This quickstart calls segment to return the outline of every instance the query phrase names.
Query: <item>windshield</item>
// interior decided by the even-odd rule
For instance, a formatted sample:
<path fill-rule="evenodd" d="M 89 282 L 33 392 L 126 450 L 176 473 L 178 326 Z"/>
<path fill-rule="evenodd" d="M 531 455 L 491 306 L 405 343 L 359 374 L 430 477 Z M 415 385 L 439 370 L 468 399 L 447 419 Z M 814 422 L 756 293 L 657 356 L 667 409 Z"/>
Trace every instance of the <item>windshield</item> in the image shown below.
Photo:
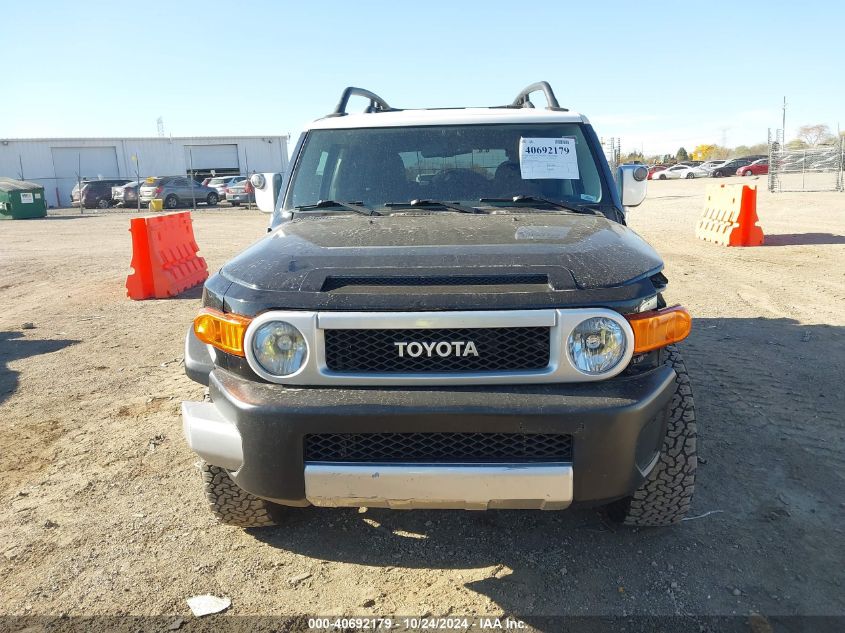
<path fill-rule="evenodd" d="M 451 201 L 478 206 L 481 199 L 508 199 L 518 196 L 540 197 L 572 204 L 594 204 L 608 196 L 591 150 L 579 124 L 566 123 L 522 124 L 316 130 L 308 133 L 285 202 L 285 209 L 313 205 L 322 200 L 359 203 L 372 208 L 415 200 Z"/>

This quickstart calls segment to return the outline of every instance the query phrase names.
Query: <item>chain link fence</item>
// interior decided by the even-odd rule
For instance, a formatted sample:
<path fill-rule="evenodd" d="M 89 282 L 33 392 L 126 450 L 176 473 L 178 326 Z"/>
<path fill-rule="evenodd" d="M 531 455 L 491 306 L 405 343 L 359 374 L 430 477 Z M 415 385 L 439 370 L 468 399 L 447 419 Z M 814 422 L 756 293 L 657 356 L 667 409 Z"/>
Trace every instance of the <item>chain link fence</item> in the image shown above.
<path fill-rule="evenodd" d="M 845 145 L 841 136 L 835 144 L 797 149 L 791 149 L 784 146 L 782 130 L 777 130 L 774 136 L 770 133 L 768 141 L 769 149 L 769 164 L 768 187 L 770 192 L 806 192 L 841 191 L 845 190 Z"/>

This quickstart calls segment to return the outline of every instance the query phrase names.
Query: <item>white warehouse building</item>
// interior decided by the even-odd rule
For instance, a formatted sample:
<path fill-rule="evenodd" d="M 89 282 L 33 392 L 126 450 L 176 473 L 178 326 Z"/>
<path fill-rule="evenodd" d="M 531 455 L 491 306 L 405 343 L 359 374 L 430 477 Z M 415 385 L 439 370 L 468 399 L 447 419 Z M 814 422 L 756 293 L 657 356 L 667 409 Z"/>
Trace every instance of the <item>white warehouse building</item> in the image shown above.
<path fill-rule="evenodd" d="M 193 173 L 198 178 L 213 175 L 246 175 L 258 172 L 285 172 L 288 163 L 287 136 L 222 136 L 216 137 L 72 138 L 0 138 L 0 176 L 36 182 L 43 184 L 48 205 L 52 207 L 70 206 L 70 193 L 79 178 L 88 179 L 126 178 L 135 181 L 137 173 L 141 177 L 183 175 Z"/>

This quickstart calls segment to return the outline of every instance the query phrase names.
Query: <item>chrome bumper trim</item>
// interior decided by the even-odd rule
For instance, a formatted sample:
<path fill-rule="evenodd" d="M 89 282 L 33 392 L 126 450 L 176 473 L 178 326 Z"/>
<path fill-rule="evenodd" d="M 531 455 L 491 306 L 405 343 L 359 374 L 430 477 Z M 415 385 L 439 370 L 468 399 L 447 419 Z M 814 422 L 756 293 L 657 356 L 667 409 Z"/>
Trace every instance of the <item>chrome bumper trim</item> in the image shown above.
<path fill-rule="evenodd" d="M 181 406 L 183 422 L 183 432 L 190 448 L 208 463 L 232 471 L 238 470 L 243 463 L 242 439 L 235 426 L 224 417 L 212 402 L 197 402 L 183 401 Z"/>
<path fill-rule="evenodd" d="M 571 504 L 573 493 L 573 470 L 571 463 L 532 464 L 455 465 L 305 463 L 305 496 L 314 506 L 331 507 L 381 507 L 395 509 L 429 508 L 482 510 L 495 508 L 552 510 L 566 508 Z"/>

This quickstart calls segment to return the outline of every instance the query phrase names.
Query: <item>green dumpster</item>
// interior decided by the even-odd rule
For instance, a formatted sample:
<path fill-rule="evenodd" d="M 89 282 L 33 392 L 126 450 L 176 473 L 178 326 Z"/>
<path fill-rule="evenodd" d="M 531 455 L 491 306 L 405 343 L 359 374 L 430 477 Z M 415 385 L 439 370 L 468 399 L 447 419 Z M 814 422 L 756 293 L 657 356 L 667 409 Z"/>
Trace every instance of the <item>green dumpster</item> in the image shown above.
<path fill-rule="evenodd" d="M 21 219 L 45 217 L 47 213 L 47 209 L 43 186 L 37 183 L 0 177 L 0 219 Z"/>

